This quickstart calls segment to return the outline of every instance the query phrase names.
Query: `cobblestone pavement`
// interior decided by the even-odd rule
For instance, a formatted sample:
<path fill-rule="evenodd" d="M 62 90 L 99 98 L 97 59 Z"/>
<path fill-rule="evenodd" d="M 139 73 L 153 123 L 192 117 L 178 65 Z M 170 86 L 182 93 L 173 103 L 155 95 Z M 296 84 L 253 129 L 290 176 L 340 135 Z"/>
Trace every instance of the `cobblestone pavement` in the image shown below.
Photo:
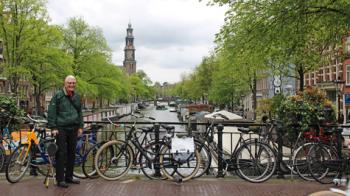
<path fill-rule="evenodd" d="M 4 178 L 0 178 L 0 196 L 24 196 L 28 195 L 33 196 L 93 196 L 97 195 L 100 196 L 156 196 L 160 195 L 169 196 L 177 195 L 186 196 L 211 196 L 215 195 L 226 196 L 234 196 L 232 195 L 247 196 L 257 195 L 266 196 L 278 195 L 285 196 L 303 196 L 315 192 L 323 190 L 328 190 L 333 185 L 324 185 L 314 182 L 306 182 L 298 179 L 294 180 L 286 179 L 271 179 L 267 182 L 256 184 L 251 183 L 235 178 L 228 178 L 218 179 L 214 177 L 210 178 L 203 178 L 179 184 L 171 181 L 157 181 L 145 179 L 135 178 L 117 181 L 106 181 L 102 179 L 88 180 L 81 180 L 81 185 L 71 185 L 68 189 L 59 188 L 51 183 L 49 187 L 45 188 L 42 177 L 28 177 L 15 184 L 10 184 Z"/>

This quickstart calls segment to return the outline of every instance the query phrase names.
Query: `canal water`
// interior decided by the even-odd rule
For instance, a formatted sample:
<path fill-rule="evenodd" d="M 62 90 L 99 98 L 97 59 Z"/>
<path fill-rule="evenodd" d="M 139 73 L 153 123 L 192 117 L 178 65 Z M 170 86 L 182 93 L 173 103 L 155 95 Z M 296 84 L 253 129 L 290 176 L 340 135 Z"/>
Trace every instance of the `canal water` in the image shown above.
<path fill-rule="evenodd" d="M 157 110 L 155 106 L 152 104 L 149 105 L 149 106 L 142 110 L 140 111 L 146 116 L 147 116 L 155 118 L 154 122 L 159 122 L 160 124 L 163 122 L 172 122 L 176 123 L 180 122 L 177 115 L 177 112 L 170 112 L 175 110 L 175 108 L 167 106 L 166 105 L 166 110 Z M 186 127 L 183 125 L 173 125 L 169 124 L 172 126 L 175 126 L 175 132 L 184 132 Z M 150 120 L 146 120 L 151 122 L 153 122 Z"/>

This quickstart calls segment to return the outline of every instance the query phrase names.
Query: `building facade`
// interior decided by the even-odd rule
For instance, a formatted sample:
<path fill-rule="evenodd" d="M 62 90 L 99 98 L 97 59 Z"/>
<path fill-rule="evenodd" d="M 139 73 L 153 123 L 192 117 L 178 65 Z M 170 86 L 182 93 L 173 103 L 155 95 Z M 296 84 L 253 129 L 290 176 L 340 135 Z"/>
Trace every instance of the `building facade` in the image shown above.
<path fill-rule="evenodd" d="M 343 46 L 341 50 L 341 57 L 331 57 L 329 63 L 312 72 L 310 72 L 304 75 L 305 86 L 314 86 L 319 88 L 325 91 L 327 98 L 331 100 L 336 107 L 338 117 L 344 117 L 344 123 L 350 123 L 350 33 L 343 41 Z"/>
<path fill-rule="evenodd" d="M 123 67 L 126 73 L 130 75 L 136 72 L 136 68 L 135 51 L 134 43 L 133 28 L 131 27 L 131 23 L 128 24 L 126 40 L 126 45 L 124 49 L 124 56 Z"/>

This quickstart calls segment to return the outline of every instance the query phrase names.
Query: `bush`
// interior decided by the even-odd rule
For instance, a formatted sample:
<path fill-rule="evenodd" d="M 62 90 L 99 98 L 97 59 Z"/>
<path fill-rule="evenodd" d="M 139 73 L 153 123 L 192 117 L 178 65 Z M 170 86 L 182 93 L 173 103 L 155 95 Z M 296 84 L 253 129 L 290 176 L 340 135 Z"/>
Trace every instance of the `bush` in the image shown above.
<path fill-rule="evenodd" d="M 10 125 L 14 125 L 18 123 L 19 123 L 19 121 L 15 119 L 17 119 L 24 116 L 24 111 L 18 108 L 16 102 L 16 100 L 10 97 L 0 96 L 0 127 L 3 128 L 7 126 L 10 121 Z"/>
<path fill-rule="evenodd" d="M 277 114 L 279 106 L 281 105 L 281 102 L 285 100 L 285 98 L 283 94 L 279 94 L 281 95 L 277 95 L 272 98 L 259 99 L 258 101 L 257 114 L 257 119 L 261 119 L 263 116 L 267 116 L 271 119 L 275 119 L 278 114 Z"/>
<path fill-rule="evenodd" d="M 301 131 L 307 131 L 316 125 L 320 124 L 331 123 L 335 123 L 336 119 L 334 109 L 330 100 L 327 99 L 324 92 L 319 89 L 315 88 L 306 88 L 303 92 L 299 92 L 297 95 L 289 97 L 282 101 L 279 108 L 277 109 L 278 113 L 279 120 L 281 124 L 283 133 L 286 133 L 290 136 L 296 136 Z"/>

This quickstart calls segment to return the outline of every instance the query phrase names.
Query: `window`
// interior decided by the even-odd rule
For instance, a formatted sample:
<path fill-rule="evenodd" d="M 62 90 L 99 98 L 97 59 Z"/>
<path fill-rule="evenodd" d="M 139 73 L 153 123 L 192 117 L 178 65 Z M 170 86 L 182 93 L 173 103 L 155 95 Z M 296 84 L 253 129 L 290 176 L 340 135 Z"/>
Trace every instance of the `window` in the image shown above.
<path fill-rule="evenodd" d="M 350 65 L 346 65 L 346 85 L 350 85 Z"/>

